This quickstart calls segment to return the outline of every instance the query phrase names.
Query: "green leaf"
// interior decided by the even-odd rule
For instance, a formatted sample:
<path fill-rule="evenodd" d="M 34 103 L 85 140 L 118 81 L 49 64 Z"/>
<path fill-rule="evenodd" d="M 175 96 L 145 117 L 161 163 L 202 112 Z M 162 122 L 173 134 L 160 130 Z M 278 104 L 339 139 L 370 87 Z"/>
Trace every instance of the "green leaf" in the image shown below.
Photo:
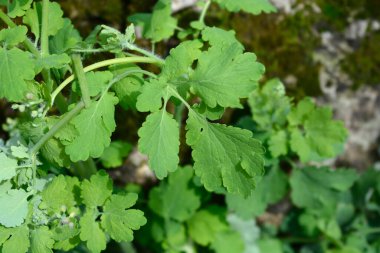
<path fill-rule="evenodd" d="M 291 137 L 290 143 L 291 149 L 299 155 L 302 162 L 307 162 L 313 160 L 320 160 L 334 157 L 340 153 L 343 149 L 343 145 L 347 137 L 347 131 L 342 122 L 332 120 L 332 112 L 330 108 L 326 107 L 320 108 L 316 108 L 313 102 L 309 99 L 303 99 L 292 111 L 288 116 L 288 120 L 290 125 Z"/>
<path fill-rule="evenodd" d="M 242 51 L 244 51 L 244 46 L 236 39 L 235 32 L 234 30 L 227 31 L 220 28 L 214 27 L 207 27 L 203 29 L 202 34 L 202 39 L 209 42 L 210 46 L 219 47 L 227 47 L 231 45 L 234 45 Z"/>
<path fill-rule="evenodd" d="M 161 183 L 159 187 L 156 187 L 150 191 L 148 204 L 151 210 L 162 217 L 166 219 L 170 218 L 179 221 L 184 221 L 190 218 L 200 206 L 200 199 L 195 190 L 190 184 L 193 177 L 193 171 L 189 168 L 178 169 L 176 172 L 170 174 L 167 183 Z"/>
<path fill-rule="evenodd" d="M 133 240 L 133 230 L 138 230 L 141 226 L 145 225 L 147 221 L 142 211 L 134 209 L 128 209 L 136 203 L 137 199 L 137 194 L 130 193 L 125 195 L 117 194 L 119 195 L 112 195 L 110 199 L 105 203 L 103 210 L 103 214 L 101 217 L 101 224 L 103 229 L 109 234 L 111 238 L 118 242 L 128 242 Z"/>
<path fill-rule="evenodd" d="M 0 66 L 2 66 L 0 69 L 0 98 L 5 98 L 10 101 L 15 102 L 20 102 L 25 99 L 25 95 L 26 95 L 28 91 L 28 87 L 27 80 L 33 80 L 35 75 L 34 68 L 35 63 L 31 56 L 28 52 L 24 52 L 17 48 L 12 48 L 11 50 L 7 50 L 3 48 L 0 48 Z"/>
<path fill-rule="evenodd" d="M 155 5 L 153 9 L 153 14 L 144 13 L 140 13 L 130 16 L 129 16 L 128 20 L 133 23 L 139 26 L 142 26 L 143 30 L 143 36 L 148 39 L 152 40 L 153 43 L 159 42 L 159 41 L 170 38 L 174 33 L 175 29 L 177 26 L 177 20 L 171 16 L 171 0 L 159 0 Z"/>
<path fill-rule="evenodd" d="M 14 0 L 10 2 L 10 1 L 5 2 L 5 3 L 1 3 L 0 5 L 4 5 L 8 6 L 8 16 L 12 18 L 23 16 L 27 10 L 31 7 L 31 2 L 32 4 L 33 0 Z M 9 6 L 7 5 L 9 4 Z M 8 2 L 8 4 L 7 3 Z"/>
<path fill-rule="evenodd" d="M 13 157 L 20 159 L 28 159 L 30 157 L 29 150 L 26 146 L 21 145 L 19 146 L 11 146 L 11 153 Z"/>
<path fill-rule="evenodd" d="M 252 115 L 253 120 L 258 124 L 261 129 L 265 131 L 269 131 L 272 129 L 282 129 L 286 126 L 287 120 L 287 116 L 291 110 L 291 99 L 285 95 L 285 87 L 279 79 L 272 79 L 267 81 L 263 87 L 259 89 L 257 89 L 249 96 L 248 103 L 251 109 Z"/>
<path fill-rule="evenodd" d="M 49 229 L 48 227 L 44 226 L 31 231 L 31 253 L 53 253 L 52 249 L 54 244 L 54 240 L 52 238 L 52 233 Z"/>
<path fill-rule="evenodd" d="M 144 82 L 143 75 L 140 73 L 136 73 L 129 75 L 116 83 L 111 87 L 116 94 L 120 101 L 120 105 L 125 109 L 136 109 L 137 98 L 140 94 L 141 87 Z M 141 68 L 139 66 L 132 64 L 123 64 L 119 65 L 112 66 L 108 69 L 113 73 L 114 76 L 130 71 L 140 70 Z"/>
<path fill-rule="evenodd" d="M 227 218 L 228 222 L 233 230 L 238 232 L 241 236 L 244 242 L 245 246 L 245 248 L 244 253 L 259 253 L 259 250 L 257 244 L 257 240 L 259 239 L 260 235 L 260 228 L 256 223 L 256 219 L 244 220 L 233 214 L 229 214 Z"/>
<path fill-rule="evenodd" d="M 210 120 L 219 120 L 223 115 L 226 109 L 220 106 L 213 108 L 208 107 L 205 103 L 201 102 L 200 104 L 194 106 L 193 108 L 200 114 L 201 114 Z"/>
<path fill-rule="evenodd" d="M 106 200 L 111 196 L 113 189 L 112 181 L 110 179 L 107 173 L 103 171 L 99 171 L 96 175 L 91 176 L 90 180 L 84 180 L 81 187 L 82 191 L 81 190 L 81 195 L 84 204 L 88 207 L 92 207 L 103 206 Z"/>
<path fill-rule="evenodd" d="M 269 149 L 273 157 L 278 157 L 282 155 L 286 155 L 288 152 L 288 137 L 286 131 L 281 130 L 277 132 L 273 132 L 268 141 Z"/>
<path fill-rule="evenodd" d="M 61 54 L 66 52 L 78 45 L 82 40 L 82 39 L 79 33 L 74 27 L 71 22 L 70 19 L 64 18 L 63 25 L 63 27 L 59 30 L 58 31 L 55 36 L 51 37 L 49 41 L 49 48 L 51 53 L 54 54 Z"/>
<path fill-rule="evenodd" d="M 52 36 L 56 34 L 64 25 L 63 12 L 59 4 L 55 2 L 49 2 L 48 5 L 49 10 L 48 11 L 48 20 L 47 25 L 48 23 L 47 34 L 48 36 Z M 33 4 L 33 8 L 28 10 L 23 18 L 23 22 L 30 27 L 32 32 L 35 36 L 37 40 L 40 38 L 40 33 L 41 33 L 40 29 L 42 22 L 42 2 L 36 2 Z"/>
<path fill-rule="evenodd" d="M 54 54 L 52 54 L 50 55 L 38 58 L 36 62 L 36 72 L 38 73 L 43 69 L 51 69 L 55 68 L 57 69 L 65 67 L 65 65 L 69 64 L 71 60 L 69 56 L 66 54 L 58 54 L 60 55 Z"/>
<path fill-rule="evenodd" d="M 0 247 L 2 244 L 2 252 L 7 253 L 25 253 L 27 252 L 30 245 L 29 235 L 29 231 L 28 226 L 24 225 L 19 227 L 11 228 L 5 228 L 0 226 Z"/>
<path fill-rule="evenodd" d="M 276 8 L 271 4 L 269 0 L 237 0 L 239 1 L 233 0 L 213 0 L 216 2 L 223 8 L 227 9 L 228 11 L 235 12 L 242 11 L 257 15 L 263 12 L 268 13 L 276 12 Z"/>
<path fill-rule="evenodd" d="M 261 253 L 262 252 L 281 253 L 283 253 L 284 252 L 282 248 L 282 242 L 279 240 L 272 238 L 264 238 L 266 239 L 261 239 L 258 243 L 258 245 Z"/>
<path fill-rule="evenodd" d="M 228 208 L 233 211 L 235 211 L 238 216 L 244 219 L 250 219 L 257 216 L 263 214 L 266 209 L 268 205 L 273 204 L 280 200 L 284 197 L 287 192 L 287 178 L 285 174 L 278 168 L 274 166 L 269 173 L 264 176 L 262 180 L 258 183 L 256 189 L 252 191 L 251 195 L 247 198 L 234 194 L 228 194 L 226 199 Z"/>
<path fill-rule="evenodd" d="M 68 251 L 72 249 L 78 245 L 81 241 L 79 235 L 80 231 L 79 227 L 75 221 L 74 226 L 71 226 L 70 222 L 69 224 L 60 224 L 53 229 L 52 232 L 53 233 L 52 237 L 56 242 L 54 245 L 54 249 L 60 249 L 58 250 Z"/>
<path fill-rule="evenodd" d="M 225 231 L 217 234 L 215 239 L 211 246 L 211 248 L 215 250 L 216 253 L 232 253 L 230 252 L 239 253 L 243 253 L 245 248 L 244 242 L 241 236 L 238 232 L 232 231 Z"/>
<path fill-rule="evenodd" d="M 299 207 L 306 208 L 309 212 L 319 216 L 332 215 L 336 209 L 337 202 L 341 193 L 346 191 L 351 187 L 358 177 L 357 173 L 351 169 L 344 169 L 332 170 L 328 168 L 319 168 L 309 167 L 307 168 L 293 170 L 290 180 L 291 190 L 291 198 L 295 205 Z"/>
<path fill-rule="evenodd" d="M 337 240 L 340 240 L 342 236 L 342 232 L 340 227 L 335 217 L 332 218 L 327 220 L 325 219 L 319 219 L 317 224 L 319 229 L 326 235 L 330 238 L 333 238 Z"/>
<path fill-rule="evenodd" d="M 40 150 L 40 153 L 47 162 L 51 163 L 60 167 L 64 167 L 68 168 L 71 164 L 69 157 L 65 152 L 65 147 L 62 142 L 71 141 L 77 133 L 73 125 L 68 124 L 57 133 L 54 137 L 50 139 L 45 143 Z M 29 122 L 23 124 L 19 127 L 21 131 L 22 136 L 26 139 L 30 139 L 33 143 L 37 143 L 43 136 L 46 133 L 65 115 L 59 117 L 46 117 L 45 120 L 39 119 Z"/>
<path fill-rule="evenodd" d="M 163 100 L 167 101 L 170 97 L 170 94 L 168 90 L 168 83 L 163 79 L 151 79 L 149 82 L 145 83 L 141 91 L 141 94 L 137 97 L 137 101 L 136 108 L 141 112 L 147 112 L 149 111 L 154 112 L 160 110 L 163 104 Z"/>
<path fill-rule="evenodd" d="M 169 251 L 171 250 L 176 251 L 176 249 L 182 248 L 186 245 L 187 241 L 186 229 L 183 223 L 179 223 L 173 220 L 167 220 L 169 221 L 165 221 L 165 238 L 163 242 L 162 243 L 164 247 L 169 249 Z M 164 244 L 168 244 L 168 246 L 167 246 Z"/>
<path fill-rule="evenodd" d="M 0 33 L 0 42 L 2 42 L 7 46 L 11 46 L 9 47 L 15 46 L 27 39 L 26 35 L 27 33 L 27 28 L 24 26 L 18 26 L 10 28 L 1 30 Z"/>
<path fill-rule="evenodd" d="M 103 231 L 100 227 L 100 223 L 95 221 L 96 217 L 96 216 L 93 210 L 87 210 L 86 212 L 80 220 L 81 231 L 80 235 L 80 239 L 86 242 L 86 245 L 88 249 L 89 249 L 91 253 L 99 253 L 107 248 L 106 247 L 107 242 L 106 237 Z"/>
<path fill-rule="evenodd" d="M 104 90 L 112 79 L 113 78 L 113 74 L 109 71 L 98 71 L 94 72 L 92 71 L 86 73 L 85 76 L 87 80 L 89 95 L 93 97 L 104 91 Z M 79 82 L 75 81 L 72 86 L 73 91 L 80 93 L 80 89 Z"/>
<path fill-rule="evenodd" d="M 0 193 L 0 205 L 4 211 L 0 212 L 0 224 L 6 227 L 15 227 L 19 226 L 23 223 L 27 216 L 28 212 L 28 200 L 27 200 L 30 195 L 31 194 L 21 189 L 17 190 L 10 190 L 4 193 Z"/>
<path fill-rule="evenodd" d="M 214 191 L 225 187 L 228 192 L 240 194 L 247 197 L 255 187 L 256 178 L 262 175 L 264 170 L 263 149 L 261 143 L 257 140 L 252 138 L 252 134 L 250 131 L 220 124 L 210 123 L 192 111 L 190 111 L 186 128 L 188 131 L 186 137 L 187 142 L 193 149 L 192 155 L 195 163 L 194 168 L 196 173 L 201 179 L 207 190 Z"/>
<path fill-rule="evenodd" d="M 165 64 L 162 70 L 161 75 L 164 79 L 173 81 L 179 78 L 183 75 L 188 73 L 194 61 L 199 58 L 201 54 L 201 50 L 202 44 L 200 41 L 186 41 L 183 42 L 175 48 L 170 50 L 170 54 L 165 60 Z"/>
<path fill-rule="evenodd" d="M 363 252 L 361 251 L 356 248 L 354 248 L 349 246 L 345 246 L 339 249 L 332 249 L 325 252 L 327 253 L 359 253 Z"/>
<path fill-rule="evenodd" d="M 100 159 L 100 160 L 102 164 L 105 168 L 113 168 L 120 167 L 123 163 L 124 162 L 124 158 L 128 156 L 132 149 L 132 145 L 126 142 L 120 141 L 113 141 L 115 142 L 111 142 L 110 146 L 105 149 L 103 154 Z"/>
<path fill-rule="evenodd" d="M 0 153 L 0 162 L 1 166 L 0 173 L 0 182 L 6 180 L 8 180 L 17 175 L 16 170 L 18 167 L 18 163 L 15 159 L 7 157 L 6 154 L 2 153 Z"/>
<path fill-rule="evenodd" d="M 202 210 L 197 212 L 192 218 L 187 221 L 188 227 L 188 231 L 191 238 L 197 243 L 203 246 L 206 246 L 210 244 L 215 241 L 216 237 L 219 232 L 227 231 L 229 229 L 227 224 L 224 219 L 225 212 L 216 206 L 212 206 L 207 209 Z"/>
<path fill-rule="evenodd" d="M 148 155 L 150 168 L 154 171 L 157 177 L 161 179 L 167 176 L 168 172 L 172 172 L 177 169 L 179 161 L 178 152 L 179 154 L 179 127 L 177 122 L 173 119 L 172 115 L 168 113 L 164 110 L 150 114 L 147 118 L 145 122 L 140 129 L 138 133 L 139 137 L 139 150 L 143 153 Z"/>
<path fill-rule="evenodd" d="M 61 212 L 62 208 L 69 210 L 74 207 L 76 203 L 74 195 L 68 184 L 66 177 L 62 175 L 59 175 L 52 180 L 41 193 L 42 199 L 44 204 L 47 208 L 50 213 L 57 213 Z"/>
<path fill-rule="evenodd" d="M 244 53 L 240 44 L 236 43 L 229 44 L 222 41 L 219 46 L 215 41 L 215 46 L 212 46 L 208 51 L 203 53 L 199 58 L 197 67 L 191 77 L 189 81 L 196 94 L 201 97 L 208 106 L 213 108 L 219 105 L 223 107 L 241 107 L 240 98 L 246 98 L 258 85 L 258 81 L 262 76 L 265 70 L 264 66 L 256 61 L 256 56 L 252 53 Z M 207 29 L 201 34 L 205 34 L 202 38 L 207 38 Z"/>
<path fill-rule="evenodd" d="M 110 145 L 111 141 L 110 137 L 116 126 L 114 118 L 115 106 L 119 100 L 111 93 L 104 93 L 98 101 L 92 101 L 89 107 L 82 110 L 83 111 L 70 122 L 77 128 L 78 134 L 71 142 L 67 144 L 65 150 L 73 162 L 86 160 L 90 157 L 96 158 L 101 156 L 104 150 L 104 148 Z"/>

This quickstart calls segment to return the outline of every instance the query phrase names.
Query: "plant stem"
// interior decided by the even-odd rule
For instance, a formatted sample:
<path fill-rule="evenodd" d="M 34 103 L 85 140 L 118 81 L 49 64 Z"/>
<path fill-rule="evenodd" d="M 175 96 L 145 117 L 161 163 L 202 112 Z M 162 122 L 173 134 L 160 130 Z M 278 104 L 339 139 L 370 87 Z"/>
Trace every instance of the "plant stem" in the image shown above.
<path fill-rule="evenodd" d="M 74 117 L 84 108 L 84 102 L 80 102 L 70 111 L 60 120 L 36 143 L 30 150 L 31 155 L 36 155 L 40 148 L 51 138 Z"/>
<path fill-rule="evenodd" d="M 10 19 L 8 15 L 6 14 L 0 9 L 0 18 L 4 23 L 10 27 L 12 27 L 16 26 L 14 22 Z"/>
<path fill-rule="evenodd" d="M 89 92 L 88 87 L 87 79 L 86 79 L 80 55 L 78 54 L 74 54 L 72 57 L 72 61 L 74 66 L 74 70 L 75 76 L 76 76 L 79 83 L 80 88 L 82 96 L 82 98 L 86 108 L 87 108 L 90 106 L 91 100 Z"/>
<path fill-rule="evenodd" d="M 128 47 L 129 49 L 140 53 L 148 57 L 155 59 L 163 64 L 164 62 L 165 61 L 153 53 L 154 52 L 154 47 L 152 47 L 152 50 L 153 52 L 151 52 L 147 50 L 141 48 L 133 44 L 132 44 L 128 45 Z"/>
<path fill-rule="evenodd" d="M 42 15 L 41 34 L 41 56 L 44 57 L 49 55 L 49 44 L 48 37 L 49 39 L 48 32 L 48 25 L 49 19 L 48 21 L 49 13 L 49 0 L 43 0 L 42 5 Z"/>
<path fill-rule="evenodd" d="M 135 57 L 129 57 L 119 58 L 108 60 L 102 61 L 88 66 L 83 69 L 84 73 L 86 73 L 93 70 L 112 65 L 120 64 L 133 63 L 150 63 L 155 64 L 162 65 L 162 62 L 152 58 L 146 57 L 137 56 Z M 58 86 L 51 95 L 51 105 L 53 105 L 56 97 L 64 88 L 74 80 L 74 75 L 71 75 Z"/>
<path fill-rule="evenodd" d="M 199 20 L 202 24 L 206 24 L 204 22 L 206 14 L 211 4 L 211 0 L 207 0 L 204 7 L 203 8 L 199 18 Z"/>

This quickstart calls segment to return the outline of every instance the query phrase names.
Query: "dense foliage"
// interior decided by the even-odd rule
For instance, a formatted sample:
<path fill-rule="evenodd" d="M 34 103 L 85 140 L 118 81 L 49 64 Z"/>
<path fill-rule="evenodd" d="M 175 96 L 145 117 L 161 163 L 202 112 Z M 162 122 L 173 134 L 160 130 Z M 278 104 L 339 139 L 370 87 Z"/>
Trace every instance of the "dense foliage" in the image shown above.
<path fill-rule="evenodd" d="M 96 253 L 105 250 L 109 241 L 128 252 L 137 247 L 141 252 L 272 252 L 326 252 L 333 253 L 378 252 L 380 248 L 379 234 L 380 218 L 380 172 L 370 169 L 360 177 L 354 169 L 318 167 L 317 163 L 337 156 L 342 150 L 348 134 L 341 122 L 334 120 L 331 108 L 317 106 L 310 97 L 296 102 L 286 94 L 284 85 L 276 78 L 260 84 L 266 70 L 254 53 L 248 52 L 236 38 L 234 32 L 207 26 L 205 18 L 211 4 L 230 12 L 244 12 L 255 15 L 276 12 L 275 7 L 267 0 L 225 0 L 199 1 L 200 16 L 183 29 L 179 27 L 179 20 L 171 14 L 171 0 L 158 0 L 151 13 L 137 13 L 127 18 L 131 23 L 123 33 L 107 25 L 97 26 L 89 36 L 82 38 L 56 2 L 24 0 L 1 1 L 0 19 L 8 26 L 0 31 L 0 97 L 8 102 L 19 113 L 4 126 L 9 138 L 0 141 L 0 247 L 3 253 L 88 252 Z M 138 149 L 149 157 L 149 167 L 161 182 L 149 189 L 130 183 L 125 187 L 115 186 L 107 171 L 121 166 L 134 145 L 112 135 L 118 126 L 115 120 L 116 111 L 126 114 L 140 112 L 148 115 L 138 132 Z M 174 37 L 181 42 L 164 58 L 136 44 L 136 27 L 153 45 Z M 247 103 L 252 115 L 241 118 L 236 125 L 223 124 L 222 116 L 231 108 L 242 109 Z M 179 152 L 184 145 L 191 149 L 191 162 L 183 162 Z M 289 214 L 279 218 L 264 211 L 275 206 Z"/>

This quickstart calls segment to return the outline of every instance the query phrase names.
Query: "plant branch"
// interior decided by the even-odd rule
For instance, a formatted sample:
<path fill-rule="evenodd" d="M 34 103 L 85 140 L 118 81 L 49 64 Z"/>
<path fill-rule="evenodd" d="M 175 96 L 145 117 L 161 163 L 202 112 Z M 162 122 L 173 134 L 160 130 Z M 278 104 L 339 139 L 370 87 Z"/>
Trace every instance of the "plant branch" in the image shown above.
<path fill-rule="evenodd" d="M 82 96 L 82 98 L 86 108 L 88 108 L 91 102 L 91 100 L 88 88 L 88 83 L 84 72 L 82 63 L 81 58 L 79 54 L 74 54 L 72 57 L 72 64 L 73 62 L 75 77 L 76 75 L 79 84 Z"/>
<path fill-rule="evenodd" d="M 150 63 L 159 65 L 163 65 L 161 61 L 157 61 L 157 59 L 153 59 L 148 57 L 135 56 L 137 57 L 129 57 L 119 58 L 108 60 L 102 61 L 88 66 L 83 69 L 84 73 L 86 73 L 93 70 L 112 65 L 131 63 Z M 56 97 L 64 88 L 74 80 L 74 75 L 71 75 L 58 86 L 51 95 L 51 105 L 53 105 Z"/>
<path fill-rule="evenodd" d="M 36 155 L 40 148 L 51 138 L 59 131 L 73 118 L 84 108 L 84 102 L 80 102 L 70 111 L 52 127 L 30 150 L 31 155 Z"/>
<path fill-rule="evenodd" d="M 211 0 L 207 0 L 204 7 L 203 8 L 199 18 L 199 22 L 201 22 L 202 24 L 206 24 L 204 23 L 206 14 L 211 4 Z"/>

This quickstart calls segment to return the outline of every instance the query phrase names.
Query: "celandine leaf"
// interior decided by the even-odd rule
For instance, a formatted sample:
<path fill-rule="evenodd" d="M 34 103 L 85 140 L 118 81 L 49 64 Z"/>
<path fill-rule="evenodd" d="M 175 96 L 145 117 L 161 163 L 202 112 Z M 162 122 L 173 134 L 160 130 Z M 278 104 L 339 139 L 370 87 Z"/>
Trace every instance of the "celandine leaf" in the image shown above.
<path fill-rule="evenodd" d="M 27 200 L 30 195 L 31 194 L 21 189 L 17 190 L 10 190 L 4 193 L 0 193 L 0 205 L 4 211 L 0 212 L 0 223 L 6 227 L 15 227 L 19 226 L 23 223 L 27 216 L 28 212 L 28 200 Z"/>
<path fill-rule="evenodd" d="M 106 249 L 107 241 L 106 236 L 102 229 L 100 227 L 100 223 L 96 221 L 95 220 L 97 216 L 96 215 L 94 211 L 90 209 L 90 210 L 86 211 L 86 212 L 80 220 L 81 231 L 80 235 L 80 239 L 86 242 L 87 249 L 88 248 L 91 252 L 92 253 L 99 253 L 105 249 Z"/>
<path fill-rule="evenodd" d="M 0 69 L 0 98 L 5 98 L 10 101 L 15 102 L 20 102 L 25 99 L 25 97 L 28 91 L 28 85 L 26 81 L 34 80 L 35 74 L 34 70 L 35 66 L 35 62 L 32 58 L 30 53 L 21 50 L 17 48 L 14 48 L 10 50 L 5 49 L 0 47 L 0 66 L 2 66 Z"/>
<path fill-rule="evenodd" d="M 227 9 L 228 11 L 235 12 L 242 11 L 257 15 L 263 12 L 268 13 L 276 12 L 276 8 L 271 4 L 269 0 L 213 0 L 216 2 L 223 8 Z"/>
<path fill-rule="evenodd" d="M 200 96 L 209 107 L 213 108 L 219 105 L 223 107 L 232 107 L 241 108 L 240 99 L 245 98 L 257 87 L 258 81 L 262 76 L 265 71 L 264 66 L 256 61 L 256 56 L 252 53 L 243 53 L 243 49 L 240 43 L 234 41 L 232 34 L 224 31 L 218 31 L 214 29 L 207 29 L 202 33 L 205 40 L 209 40 L 212 45 L 210 49 L 199 57 L 198 64 L 194 72 L 190 77 L 189 82 L 198 96 Z M 223 40 L 224 36 L 228 39 Z"/>
<path fill-rule="evenodd" d="M 31 252 L 34 253 L 53 253 L 52 249 L 55 241 L 52 238 L 53 234 L 49 229 L 48 227 L 44 226 L 40 227 L 36 229 L 31 231 Z"/>
<path fill-rule="evenodd" d="M 145 38 L 150 39 L 154 42 L 158 42 L 165 39 L 169 38 L 173 35 L 175 30 L 177 26 L 177 20 L 171 16 L 171 0 L 159 0 L 154 7 L 152 14 L 146 13 L 141 13 L 133 15 L 128 18 L 129 21 L 137 25 L 142 26 L 143 30 L 143 34 Z"/>
<path fill-rule="evenodd" d="M 115 107 L 119 100 L 111 93 L 106 93 L 98 100 L 100 101 L 92 102 L 88 108 L 83 109 L 82 112 L 71 121 L 79 133 L 71 142 L 65 144 L 66 146 L 65 150 L 73 162 L 86 160 L 90 157 L 96 158 L 101 156 L 105 147 L 109 146 L 111 141 L 110 137 L 116 126 L 114 117 Z"/>
<path fill-rule="evenodd" d="M 240 194 L 247 197 L 255 187 L 255 181 L 257 177 L 262 175 L 264 171 L 264 161 L 263 156 L 264 150 L 260 142 L 252 137 L 252 133 L 250 131 L 220 124 L 209 123 L 206 119 L 190 110 L 186 128 L 188 131 L 186 137 L 187 142 L 193 149 L 194 168 L 196 173 L 201 179 L 207 190 L 214 191 L 224 187 L 228 192 Z"/>
<path fill-rule="evenodd" d="M 18 167 L 18 163 L 16 159 L 10 158 L 5 155 L 7 154 L 1 153 L 0 154 L 0 162 L 1 166 L 0 173 L 0 182 L 5 181 L 3 180 L 8 180 L 16 176 L 16 170 Z"/>
<path fill-rule="evenodd" d="M 108 174 L 103 171 L 99 171 L 96 175 L 91 176 L 90 180 L 84 180 L 81 187 L 82 191 L 81 190 L 81 195 L 84 204 L 88 207 L 92 207 L 103 206 L 105 202 L 111 195 L 113 190 L 113 186 Z"/>
<path fill-rule="evenodd" d="M 166 220 L 171 219 L 182 222 L 190 218 L 200 206 L 201 202 L 195 188 L 191 183 L 193 178 L 193 170 L 188 167 L 184 168 L 180 168 L 175 172 L 170 174 L 168 178 L 168 182 L 163 182 L 157 187 L 150 191 L 148 204 L 151 210 Z"/>
<path fill-rule="evenodd" d="M 17 227 L 13 228 L 5 228 L 1 226 L 0 227 L 0 247 L 2 244 L 2 252 L 6 253 L 7 252 L 11 253 L 15 252 L 20 253 L 26 253 L 30 247 L 29 232 L 27 225 Z"/>
<path fill-rule="evenodd" d="M 47 26 L 48 24 L 47 32 L 49 36 L 55 35 L 64 25 L 63 12 L 59 4 L 55 2 L 49 2 L 48 5 L 49 10 L 48 13 L 48 19 Z M 40 29 L 42 22 L 42 2 L 35 2 L 32 9 L 29 9 L 26 13 L 22 21 L 30 27 L 32 32 L 35 36 L 37 40 L 40 38 L 40 33 L 41 33 Z"/>
<path fill-rule="evenodd" d="M 113 239 L 118 242 L 125 241 L 123 242 L 128 242 L 133 240 L 133 230 L 138 230 L 141 226 L 145 225 L 147 221 L 142 211 L 135 209 L 128 209 L 136 203 L 137 199 L 137 194 L 131 193 L 123 195 L 122 194 L 112 195 L 110 199 L 105 203 L 103 210 L 103 214 L 101 217 L 101 223 L 102 227 L 111 237 Z"/>
<path fill-rule="evenodd" d="M 177 122 L 173 119 L 172 115 L 168 113 L 164 109 L 162 110 L 151 114 L 147 117 L 145 122 L 138 132 L 139 138 L 139 150 L 143 153 L 149 156 L 149 163 L 150 167 L 155 173 L 158 178 L 161 179 L 167 176 L 168 172 L 172 172 L 176 170 L 178 166 L 179 160 L 178 156 L 180 143 L 179 138 L 179 127 Z"/>

